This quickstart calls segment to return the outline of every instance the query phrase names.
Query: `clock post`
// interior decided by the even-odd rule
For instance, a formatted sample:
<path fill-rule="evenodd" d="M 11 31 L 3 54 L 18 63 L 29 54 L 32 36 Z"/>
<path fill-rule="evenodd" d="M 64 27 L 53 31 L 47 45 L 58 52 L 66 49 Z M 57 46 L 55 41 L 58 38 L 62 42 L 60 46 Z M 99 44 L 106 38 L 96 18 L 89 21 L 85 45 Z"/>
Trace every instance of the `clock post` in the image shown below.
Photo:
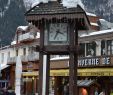
<path fill-rule="evenodd" d="M 63 5 L 56 1 L 50 1 L 47 3 L 41 3 L 26 12 L 26 18 L 28 22 L 32 22 L 34 25 L 40 29 L 40 37 L 39 56 L 39 83 L 38 87 L 39 91 L 39 95 L 49 95 L 49 85 L 50 67 L 50 55 L 69 55 L 69 95 L 78 95 L 77 86 L 77 74 L 78 48 L 78 31 L 82 30 L 86 30 L 90 29 L 90 26 L 89 21 L 84 10 L 78 5 L 77 7 L 71 8 L 67 8 L 63 6 Z"/>

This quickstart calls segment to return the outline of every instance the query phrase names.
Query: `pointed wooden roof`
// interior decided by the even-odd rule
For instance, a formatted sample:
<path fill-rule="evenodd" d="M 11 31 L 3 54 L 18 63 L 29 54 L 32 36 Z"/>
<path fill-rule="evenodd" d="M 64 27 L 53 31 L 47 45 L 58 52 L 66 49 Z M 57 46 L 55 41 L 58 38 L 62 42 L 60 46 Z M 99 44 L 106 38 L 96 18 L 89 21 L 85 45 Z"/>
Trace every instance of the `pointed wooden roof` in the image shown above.
<path fill-rule="evenodd" d="M 90 23 L 85 11 L 78 5 L 77 6 L 77 7 L 72 8 L 68 8 L 64 6 L 62 6 L 64 5 L 56 1 L 50 1 L 47 3 L 41 3 L 35 6 L 29 10 L 25 13 L 26 19 L 28 21 L 34 21 L 43 19 L 47 19 L 50 20 L 54 18 L 59 19 L 65 18 L 70 19 L 77 19 L 75 18 L 79 19 L 79 18 L 81 19 L 82 18 L 84 19 L 87 26 L 89 27 L 90 25 Z"/>
<path fill-rule="evenodd" d="M 73 8 L 69 8 L 62 6 L 64 5 L 56 1 L 50 1 L 47 3 L 41 3 L 35 6 L 28 11 L 27 10 L 26 15 L 37 15 L 35 14 L 39 15 L 50 14 L 66 14 L 73 13 L 77 13 L 80 12 L 78 13 L 83 12 L 85 11 L 78 5 L 77 7 Z"/>

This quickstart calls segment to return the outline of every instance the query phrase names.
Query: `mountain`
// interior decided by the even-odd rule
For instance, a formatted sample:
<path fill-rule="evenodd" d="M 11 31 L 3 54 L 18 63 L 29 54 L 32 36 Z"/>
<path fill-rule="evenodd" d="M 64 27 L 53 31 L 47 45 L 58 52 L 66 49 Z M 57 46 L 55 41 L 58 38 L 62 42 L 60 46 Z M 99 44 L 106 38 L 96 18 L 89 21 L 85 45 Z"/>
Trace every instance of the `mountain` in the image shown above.
<path fill-rule="evenodd" d="M 84 4 L 87 11 L 90 12 L 91 12 L 107 20 L 108 21 L 113 22 L 113 18 L 112 20 L 113 16 L 113 0 L 82 0 L 83 4 Z"/>
<path fill-rule="evenodd" d="M 113 16 L 113 0 L 61 0 L 64 1 L 62 2 L 67 1 L 66 5 L 67 3 L 68 5 L 68 2 L 71 2 L 73 1 L 73 3 L 77 2 L 81 2 L 79 4 L 82 2 L 81 6 L 83 4 L 86 11 L 89 12 L 93 13 L 101 17 L 102 18 L 107 20 L 108 21 L 113 22 L 113 18 L 112 20 Z M 29 9 L 32 5 L 32 4 L 41 1 L 39 2 L 47 1 L 51 1 L 49 0 L 24 0 L 24 4 L 25 4 L 27 9 Z M 70 4 L 72 3 L 69 3 Z"/>
<path fill-rule="evenodd" d="M 1 39 L 0 45 L 4 46 L 5 45 L 10 44 L 10 43 L 14 37 L 16 29 L 19 25 L 25 25 L 26 23 L 24 15 L 25 9 L 26 11 L 24 4 L 22 0 L 0 0 L 0 41 Z"/>
<path fill-rule="evenodd" d="M 10 43 L 14 37 L 16 30 L 17 27 L 21 25 L 21 26 L 23 25 L 27 25 L 27 22 L 26 22 L 24 14 L 26 10 L 27 10 L 33 6 L 31 5 L 36 5 L 36 1 L 37 2 L 42 1 L 40 2 L 49 1 L 47 0 L 0 0 L 0 45 L 5 45 L 10 44 Z M 107 19 L 105 20 L 109 21 L 113 22 L 113 9 L 112 11 L 113 7 L 113 0 L 82 0 L 82 2 L 86 11 L 89 12 L 93 13 L 101 17 L 102 18 Z M 69 1 L 73 1 L 71 0 L 66 0 Z M 72 0 L 74 1 L 76 0 Z M 81 0 L 77 0 L 79 1 Z M 33 4 L 34 2 L 35 4 Z"/>

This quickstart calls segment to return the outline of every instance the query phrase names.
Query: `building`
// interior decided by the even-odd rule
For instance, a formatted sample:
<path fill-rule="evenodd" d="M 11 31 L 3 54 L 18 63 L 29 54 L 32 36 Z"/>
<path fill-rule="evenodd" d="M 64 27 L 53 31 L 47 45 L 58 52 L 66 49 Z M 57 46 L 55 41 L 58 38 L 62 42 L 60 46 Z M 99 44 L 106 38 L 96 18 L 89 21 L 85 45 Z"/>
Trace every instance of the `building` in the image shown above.
<path fill-rule="evenodd" d="M 87 13 L 87 15 L 90 21 L 91 25 L 91 31 L 79 31 L 79 43 L 82 53 L 80 53 L 80 57 L 78 61 L 78 83 L 79 89 L 78 93 L 81 93 L 82 90 L 87 90 L 89 94 L 93 93 L 93 95 L 94 95 L 95 90 L 98 88 L 99 92 L 104 89 L 108 89 L 106 91 L 106 95 L 109 95 L 110 91 L 111 89 L 112 91 L 112 79 L 113 73 L 112 69 L 113 60 L 112 56 L 113 52 L 113 43 L 112 38 L 113 30 L 111 29 L 99 31 L 99 26 L 97 22 L 98 22 L 100 18 L 98 16 Z M 4 86 L 4 85 L 4 81 L 1 81 L 3 84 L 1 87 L 6 87 L 9 83 L 11 86 L 13 90 L 15 87 L 15 71 L 17 55 L 21 57 L 22 67 L 22 72 L 21 91 L 26 95 L 33 93 L 37 93 L 38 91 L 38 83 L 39 55 L 38 51 L 39 51 L 40 30 L 37 29 L 34 25 L 30 24 L 27 26 L 20 26 L 17 28 L 13 43 L 9 46 L 1 48 L 0 53 L 1 64 L 5 64 L 5 68 L 1 67 L 2 73 L 2 79 L 5 80 L 6 86 Z M 65 82 L 68 82 L 69 70 L 68 71 L 69 65 L 69 61 L 68 63 L 69 58 L 67 54 L 66 56 L 53 55 L 51 57 L 50 86 L 50 92 L 53 93 L 58 94 L 63 92 L 63 90 Z M 103 81 L 101 80 L 104 79 Z"/>

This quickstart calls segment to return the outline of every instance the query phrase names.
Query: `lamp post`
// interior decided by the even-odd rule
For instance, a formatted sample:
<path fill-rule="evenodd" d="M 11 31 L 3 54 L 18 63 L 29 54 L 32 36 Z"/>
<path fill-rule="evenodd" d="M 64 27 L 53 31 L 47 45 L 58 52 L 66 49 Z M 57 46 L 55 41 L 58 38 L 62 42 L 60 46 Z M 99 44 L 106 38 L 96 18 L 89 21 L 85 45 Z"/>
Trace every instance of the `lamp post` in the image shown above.
<path fill-rule="evenodd" d="M 1 62 L 0 65 L 0 77 L 2 77 L 1 68 Z"/>

